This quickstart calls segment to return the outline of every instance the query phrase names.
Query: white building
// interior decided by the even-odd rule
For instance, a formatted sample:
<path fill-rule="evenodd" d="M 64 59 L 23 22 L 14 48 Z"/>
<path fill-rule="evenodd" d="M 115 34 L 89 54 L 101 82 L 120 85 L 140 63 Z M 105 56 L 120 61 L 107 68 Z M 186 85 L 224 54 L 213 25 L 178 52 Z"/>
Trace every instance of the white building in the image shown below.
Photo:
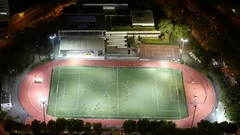
<path fill-rule="evenodd" d="M 4 23 L 8 22 L 9 16 L 9 9 L 8 0 L 0 0 L 0 23 Z"/>
<path fill-rule="evenodd" d="M 132 10 L 131 13 L 132 26 L 154 26 L 154 20 L 153 15 L 151 10 Z"/>

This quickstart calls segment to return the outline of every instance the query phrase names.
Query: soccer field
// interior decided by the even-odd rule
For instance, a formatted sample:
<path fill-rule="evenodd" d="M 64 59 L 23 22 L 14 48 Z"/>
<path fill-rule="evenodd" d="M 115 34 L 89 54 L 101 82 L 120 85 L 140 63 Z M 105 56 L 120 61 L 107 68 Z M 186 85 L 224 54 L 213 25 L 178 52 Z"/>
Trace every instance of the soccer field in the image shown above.
<path fill-rule="evenodd" d="M 188 115 L 186 104 L 186 100 L 181 71 L 173 69 L 161 68 L 148 68 L 126 67 L 85 67 L 81 66 L 71 67 L 55 67 L 53 70 L 47 108 L 47 114 L 55 117 L 80 118 L 99 118 L 122 119 L 140 119 L 144 118 L 155 119 L 162 119 L 169 120 L 186 118 Z"/>

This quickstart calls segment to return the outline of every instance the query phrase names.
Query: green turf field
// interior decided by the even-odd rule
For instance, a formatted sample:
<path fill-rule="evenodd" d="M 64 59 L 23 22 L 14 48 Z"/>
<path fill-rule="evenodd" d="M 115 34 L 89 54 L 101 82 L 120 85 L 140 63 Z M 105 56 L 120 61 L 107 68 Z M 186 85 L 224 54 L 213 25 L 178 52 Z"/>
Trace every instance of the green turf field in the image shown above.
<path fill-rule="evenodd" d="M 107 118 L 130 119 L 152 118 L 153 119 L 180 119 L 188 116 L 186 104 L 185 93 L 182 79 L 182 75 L 180 71 L 172 69 L 158 68 L 144 68 L 122 67 L 55 67 L 53 70 L 48 101 L 47 114 L 58 117 L 71 117 L 94 118 Z"/>

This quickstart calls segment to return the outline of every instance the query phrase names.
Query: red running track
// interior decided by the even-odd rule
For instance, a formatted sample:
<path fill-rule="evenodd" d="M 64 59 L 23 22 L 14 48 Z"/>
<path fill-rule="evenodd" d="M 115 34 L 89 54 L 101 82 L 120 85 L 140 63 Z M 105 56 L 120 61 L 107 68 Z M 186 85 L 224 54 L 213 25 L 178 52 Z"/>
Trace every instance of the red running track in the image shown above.
<path fill-rule="evenodd" d="M 25 110 L 28 112 L 30 117 L 28 117 L 24 123 L 29 124 L 35 119 L 43 121 L 43 109 L 41 105 L 41 99 L 47 99 L 49 93 L 50 83 L 52 68 L 58 66 L 80 66 L 84 65 L 95 66 L 117 66 L 148 67 L 171 68 L 182 71 L 187 103 L 189 117 L 179 120 L 173 120 L 178 126 L 183 128 L 190 127 L 193 119 L 194 107 L 196 104 L 196 111 L 193 126 L 196 126 L 198 122 L 205 118 L 210 114 L 213 109 L 215 105 L 216 100 L 214 88 L 207 78 L 197 71 L 185 65 L 177 63 L 171 62 L 149 61 L 144 61 L 104 60 L 57 60 L 42 65 L 32 70 L 25 78 L 22 83 L 19 91 L 19 95 L 20 101 Z M 103 125 L 109 126 L 121 127 L 125 120 L 113 119 L 82 119 L 86 122 L 102 122 Z M 34 83 L 35 78 L 39 78 L 43 78 L 43 83 Z M 57 118 L 47 115 L 45 110 L 46 118 L 46 122 L 51 119 L 55 120 Z"/>

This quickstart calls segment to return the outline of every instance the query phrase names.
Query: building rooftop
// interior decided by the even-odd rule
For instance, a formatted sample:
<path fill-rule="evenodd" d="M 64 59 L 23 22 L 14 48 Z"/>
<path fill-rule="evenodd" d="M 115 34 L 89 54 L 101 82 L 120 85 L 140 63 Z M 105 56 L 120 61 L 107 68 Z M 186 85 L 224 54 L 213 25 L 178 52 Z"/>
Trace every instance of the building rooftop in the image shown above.
<path fill-rule="evenodd" d="M 82 0 L 82 3 L 101 3 L 110 4 L 123 3 L 128 3 L 132 0 Z"/>
<path fill-rule="evenodd" d="M 153 15 L 151 10 L 133 10 L 132 9 L 131 14 L 132 25 L 135 26 L 139 25 L 140 26 L 154 26 L 154 20 Z"/>
<path fill-rule="evenodd" d="M 103 14 L 96 14 L 86 13 L 82 13 L 80 14 L 68 14 L 62 15 L 61 20 L 60 18 L 60 22 L 61 24 L 60 29 L 77 30 L 101 30 L 105 29 L 104 16 Z"/>

